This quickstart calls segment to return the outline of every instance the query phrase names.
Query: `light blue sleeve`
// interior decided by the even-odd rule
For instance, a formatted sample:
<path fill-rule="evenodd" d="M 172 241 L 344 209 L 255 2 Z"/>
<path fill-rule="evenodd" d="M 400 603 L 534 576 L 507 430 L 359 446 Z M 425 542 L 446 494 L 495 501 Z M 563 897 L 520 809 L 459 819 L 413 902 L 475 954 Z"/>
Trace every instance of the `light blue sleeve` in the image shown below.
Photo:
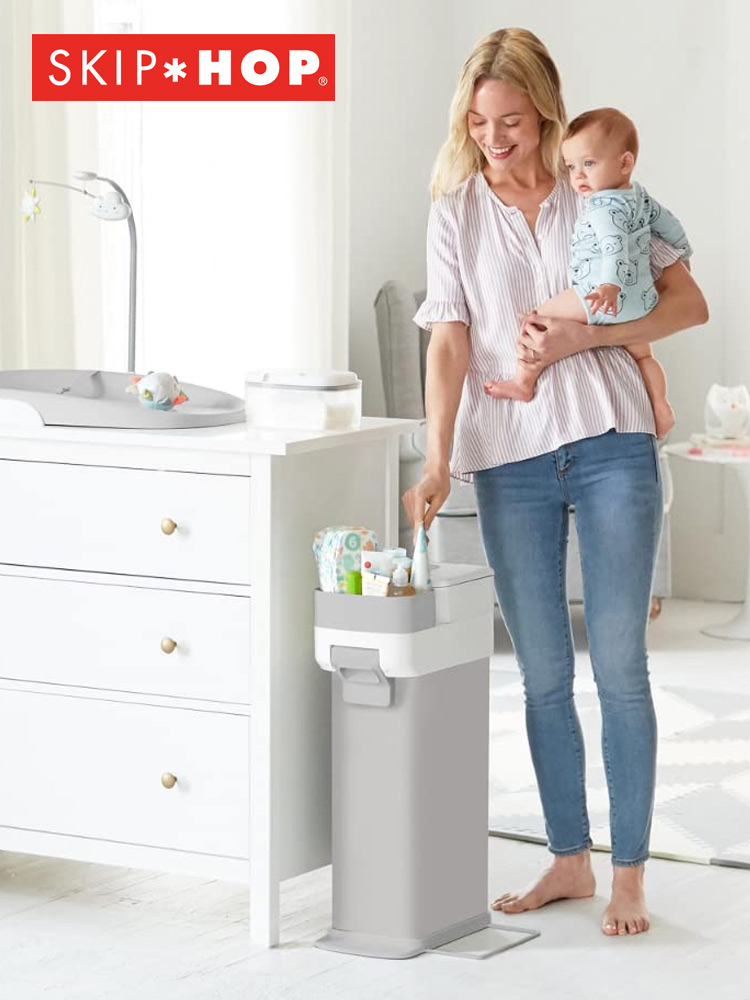
<path fill-rule="evenodd" d="M 623 254 L 627 249 L 627 238 L 623 229 L 617 226 L 614 217 L 618 210 L 613 199 L 609 198 L 606 203 L 600 206 L 590 207 L 586 216 L 592 227 L 600 250 L 600 284 L 611 284 L 621 288 L 621 283 L 617 274 L 618 259 L 622 260 Z"/>
<path fill-rule="evenodd" d="M 693 252 L 684 228 L 677 217 L 655 200 L 652 196 L 647 195 L 650 208 L 648 221 L 653 234 L 659 237 L 676 249 L 683 251 L 683 259 L 689 258 Z"/>

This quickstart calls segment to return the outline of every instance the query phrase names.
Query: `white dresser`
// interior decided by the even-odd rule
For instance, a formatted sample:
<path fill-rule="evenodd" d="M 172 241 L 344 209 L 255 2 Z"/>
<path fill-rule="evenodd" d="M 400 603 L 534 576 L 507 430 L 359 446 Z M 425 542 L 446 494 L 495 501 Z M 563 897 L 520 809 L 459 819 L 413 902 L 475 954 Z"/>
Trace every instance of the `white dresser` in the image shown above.
<path fill-rule="evenodd" d="M 317 581 L 311 546 L 315 530 L 330 524 L 366 525 L 376 530 L 383 545 L 398 544 L 398 436 L 414 428 L 414 421 L 365 418 L 358 432 L 251 431 L 243 425 L 172 432 L 66 428 L 0 430 L 0 849 L 136 867 L 162 869 L 248 882 L 252 940 L 267 946 L 279 941 L 279 882 L 330 862 L 329 677 L 314 664 L 312 594 Z"/>

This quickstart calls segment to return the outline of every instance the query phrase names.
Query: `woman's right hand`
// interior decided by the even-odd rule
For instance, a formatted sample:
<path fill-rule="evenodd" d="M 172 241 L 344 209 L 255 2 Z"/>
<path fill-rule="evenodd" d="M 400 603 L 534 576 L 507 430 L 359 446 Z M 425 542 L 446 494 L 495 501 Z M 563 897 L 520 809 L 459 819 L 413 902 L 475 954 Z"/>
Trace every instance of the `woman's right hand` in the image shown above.
<path fill-rule="evenodd" d="M 587 324 L 574 320 L 563 319 L 555 317 L 539 316 L 534 309 L 521 322 L 521 334 L 518 341 L 518 356 L 520 360 L 541 362 L 545 367 L 563 358 L 597 345 L 590 340 L 590 328 Z"/>
<path fill-rule="evenodd" d="M 424 521 L 425 531 L 429 531 L 432 522 L 450 493 L 450 481 L 449 462 L 437 464 L 425 464 L 421 480 L 403 494 L 402 501 L 416 531 L 420 521 Z"/>

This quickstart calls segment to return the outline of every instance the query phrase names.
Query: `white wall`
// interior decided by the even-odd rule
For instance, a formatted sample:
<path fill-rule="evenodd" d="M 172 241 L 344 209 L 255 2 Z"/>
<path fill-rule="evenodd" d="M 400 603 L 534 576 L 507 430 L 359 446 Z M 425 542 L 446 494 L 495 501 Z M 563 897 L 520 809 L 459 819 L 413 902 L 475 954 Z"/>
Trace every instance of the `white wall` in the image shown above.
<path fill-rule="evenodd" d="M 415 289 L 424 285 L 425 225 L 430 202 L 428 187 L 431 168 L 437 148 L 447 130 L 448 107 L 460 66 L 453 49 L 453 23 L 455 7 L 453 0 L 384 0 L 354 3 L 352 30 L 351 222 L 350 366 L 363 378 L 363 410 L 370 415 L 382 415 L 385 411 L 373 306 L 378 289 L 387 280 L 395 277 Z"/>
<path fill-rule="evenodd" d="M 725 214 L 720 231 L 724 241 L 713 262 L 713 267 L 722 277 L 711 304 L 716 313 L 721 302 L 721 323 L 717 340 L 721 359 L 722 385 L 750 384 L 750 340 L 746 298 L 750 275 L 745 235 L 750 213 L 750 189 L 748 185 L 748 165 L 750 161 L 750 121 L 747 110 L 747 99 L 750 92 L 750 65 L 747 58 L 747 40 L 750 35 L 750 11 L 745 0 L 725 0 L 725 40 L 720 54 L 724 68 L 724 90 L 721 103 L 706 122 L 697 123 L 696 132 L 705 125 L 711 128 L 711 146 L 715 152 L 707 166 L 708 191 L 701 200 L 708 206 L 711 193 L 719 185 L 723 186 Z M 689 583 L 696 581 L 696 591 L 720 599 L 724 593 L 736 598 L 742 594 L 737 582 L 743 578 L 742 566 L 747 564 L 750 541 L 747 515 L 738 484 L 730 471 L 689 467 L 680 470 L 676 486 L 680 488 L 682 543 L 679 553 L 679 569 Z M 714 496 L 718 495 L 719 510 L 708 515 L 700 501 L 702 492 L 699 480 L 704 472 L 713 478 Z M 702 545 L 691 546 L 691 532 L 698 526 Z M 724 135 L 720 131 L 720 109 L 724 112 Z M 706 522 L 709 530 L 703 531 L 700 526 Z"/>
<path fill-rule="evenodd" d="M 747 116 L 742 104 L 749 90 L 739 22 L 745 17 L 739 0 L 726 0 L 709 8 L 696 0 L 672 0 L 658 5 L 642 0 L 623 5 L 606 0 L 593 11 L 545 0 L 508 0 L 500 7 L 492 0 L 443 0 L 441 4 L 414 2 L 356 6 L 353 28 L 352 260 L 352 365 L 365 380 L 365 412 L 384 412 L 372 302 L 383 280 L 396 277 L 415 289 L 424 285 L 424 237 L 429 200 L 426 189 L 434 157 L 447 132 L 447 109 L 461 65 L 477 39 L 502 26 L 526 26 L 544 40 L 560 70 L 569 117 L 589 107 L 612 105 L 625 109 L 639 127 L 642 149 L 636 176 L 683 220 L 695 248 L 694 273 L 710 302 L 711 323 L 658 342 L 654 350 L 667 369 L 671 399 L 679 419 L 670 439 L 679 440 L 702 428 L 704 395 L 712 382 L 750 383 L 750 353 L 741 299 L 730 304 L 725 294 L 728 258 L 737 251 L 730 269 L 737 287 L 742 287 L 741 229 L 735 225 L 735 191 L 739 189 L 746 218 Z M 673 461 L 676 495 L 672 521 L 675 595 L 724 600 L 741 599 L 746 565 L 744 521 L 738 490 L 728 472 Z M 731 44 L 737 60 L 727 59 Z"/>

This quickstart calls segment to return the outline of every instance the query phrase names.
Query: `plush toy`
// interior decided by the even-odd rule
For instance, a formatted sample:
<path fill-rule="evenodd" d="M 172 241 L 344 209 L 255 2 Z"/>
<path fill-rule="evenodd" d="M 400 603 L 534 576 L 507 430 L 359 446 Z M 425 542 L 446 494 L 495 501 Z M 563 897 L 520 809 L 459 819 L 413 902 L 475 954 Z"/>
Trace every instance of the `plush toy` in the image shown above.
<path fill-rule="evenodd" d="M 163 410 L 168 410 L 187 401 L 188 397 L 182 392 L 176 377 L 164 372 L 150 372 L 145 376 L 131 376 L 131 385 L 127 387 L 126 392 L 137 394 L 141 403 L 149 408 Z"/>
<path fill-rule="evenodd" d="M 746 386 L 742 385 L 730 387 L 713 384 L 710 388 L 705 401 L 705 422 L 707 434 L 712 437 L 725 439 L 745 437 L 750 430 L 750 395 Z"/>

